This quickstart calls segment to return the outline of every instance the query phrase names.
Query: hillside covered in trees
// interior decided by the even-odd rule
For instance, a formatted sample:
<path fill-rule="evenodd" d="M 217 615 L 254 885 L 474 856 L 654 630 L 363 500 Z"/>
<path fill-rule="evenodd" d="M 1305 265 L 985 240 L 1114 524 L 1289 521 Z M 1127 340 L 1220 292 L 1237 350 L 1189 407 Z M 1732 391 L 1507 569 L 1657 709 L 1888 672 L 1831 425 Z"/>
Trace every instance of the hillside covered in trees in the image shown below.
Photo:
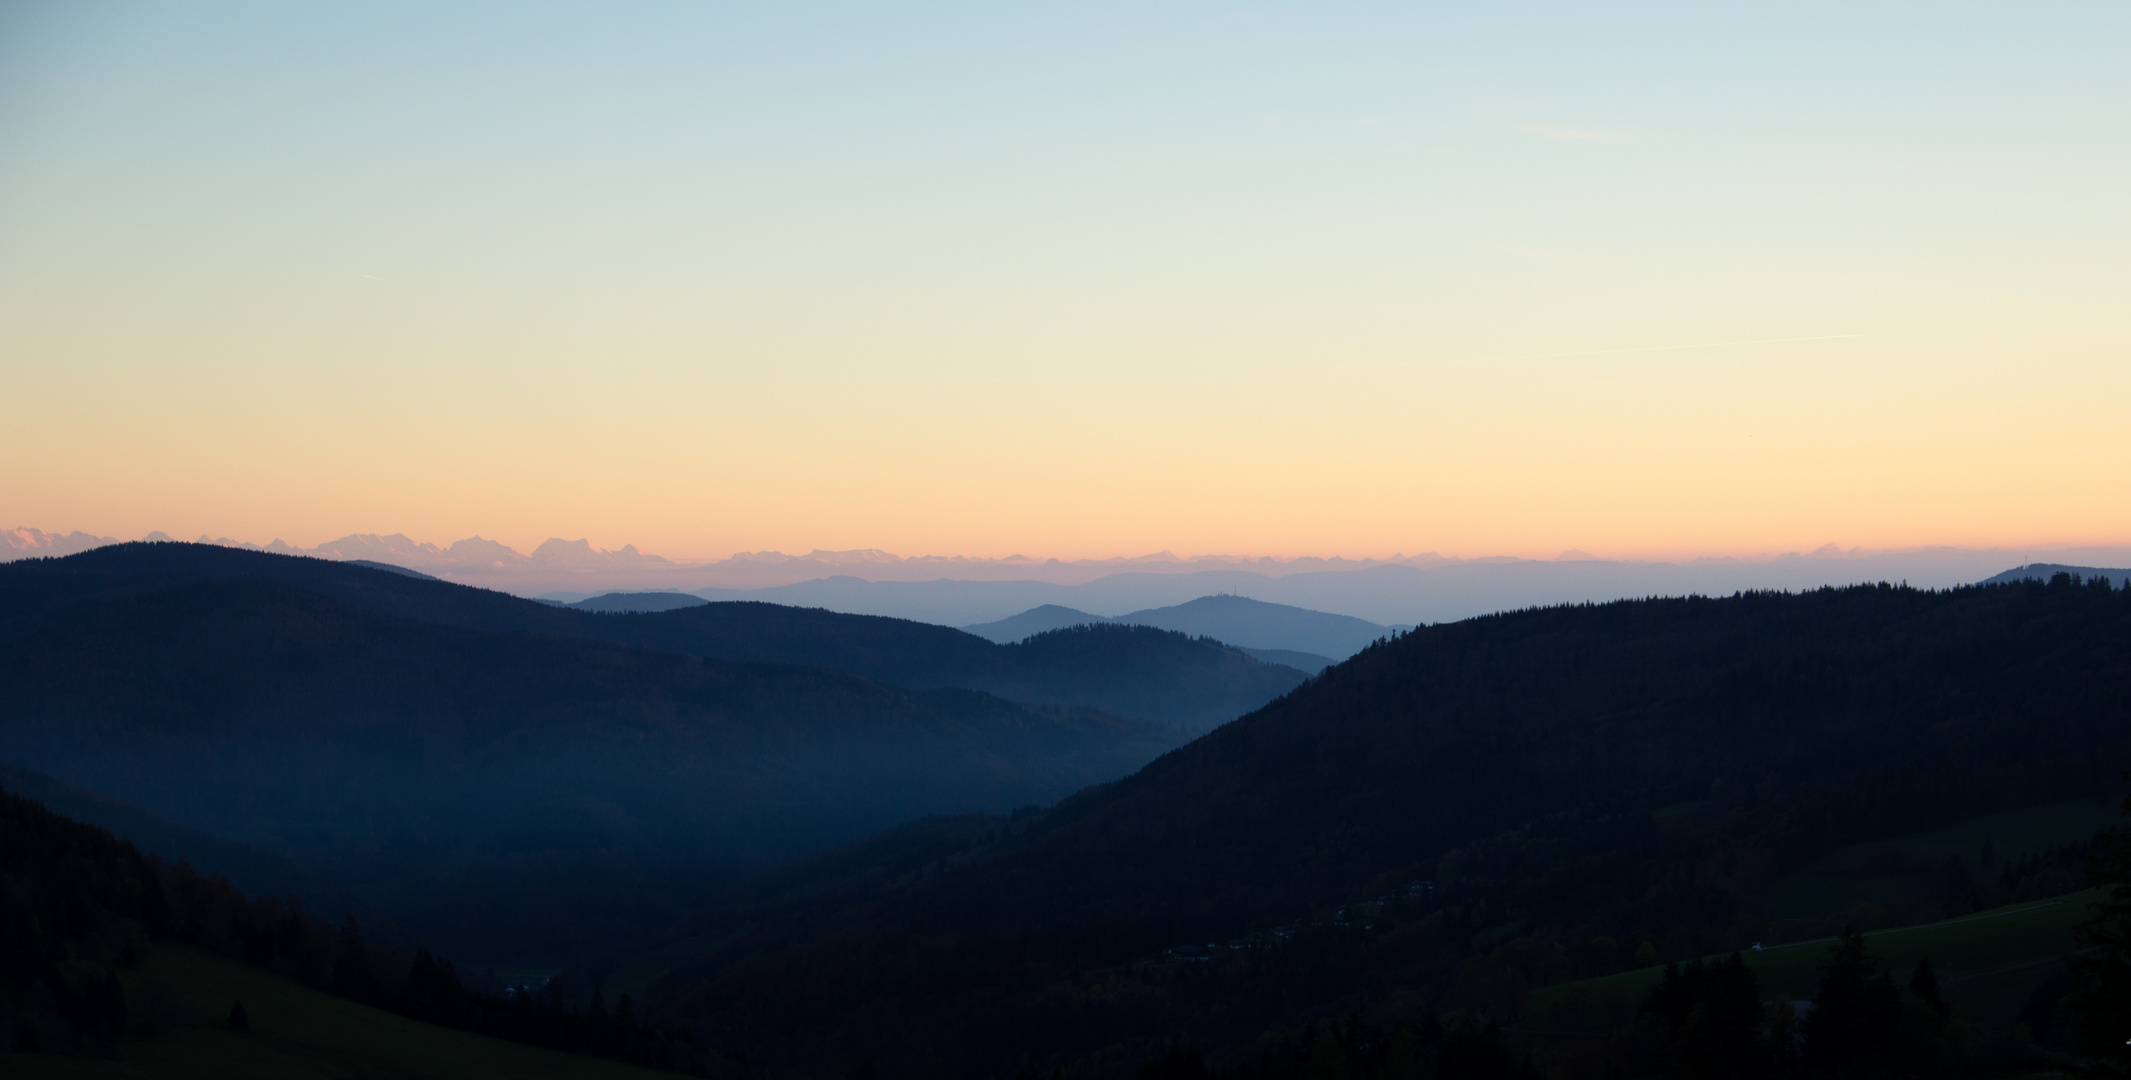
<path fill-rule="evenodd" d="M 186 826 L 298 859 L 454 953 L 493 961 L 560 962 L 588 948 L 660 927 L 736 876 L 926 814 L 1042 804 L 1131 771 L 1183 738 L 1174 728 L 1086 708 L 1027 706 L 966 689 L 909 690 L 826 668 L 724 661 L 578 637 L 415 621 L 421 605 L 355 604 L 272 577 L 159 573 L 78 575 L 65 560 L 0 567 L 0 756 Z M 321 563 L 349 587 L 445 589 L 444 602 L 488 603 L 479 591 Z M 266 566 L 307 561 L 248 555 Z"/>
<path fill-rule="evenodd" d="M 1888 920 L 1902 914 L 1824 912 L 1829 921 L 1780 924 L 1766 899 L 1778 882 L 1836 849 L 2011 809 L 2120 793 L 2119 767 L 2131 759 L 2131 592 L 2060 581 L 1935 593 L 1891 586 L 1531 610 L 1418 630 L 1366 651 L 1299 691 L 1160 759 L 1129 779 L 1076 796 L 1034 820 L 969 823 L 899 875 L 823 867 L 789 902 L 696 917 L 705 932 L 646 958 L 609 957 L 610 970 L 646 978 L 654 1013 L 779 1067 L 823 1073 L 870 1064 L 884 1075 L 981 1076 L 1000 1066 L 1124 1071 L 1182 1040 L 1216 1056 L 1302 1017 L 1403 1001 L 1507 1017 L 1522 987 L 1838 929 L 1846 917 Z M 1942 907 L 2002 902 L 1993 891 L 2083 888 L 2077 858 L 1943 884 Z"/>
<path fill-rule="evenodd" d="M 1157 698 L 1190 683 L 1159 676 L 1234 650 L 1172 634 L 1071 628 L 1003 648 L 935 629 L 756 605 L 708 605 L 646 617 L 577 613 L 358 567 L 173 546 L 133 548 L 119 570 L 66 560 L 0 567 L 0 749 L 57 797 L 215 851 L 206 834 L 296 859 L 458 959 L 570 962 L 557 1015 L 630 996 L 632 1024 L 703 1067 L 814 1076 L 1323 1076 L 1438 1077 L 1523 1075 L 1526 1005 L 1541 989 L 1698 958 L 2055 898 L 2103 881 L 2090 826 L 2122 793 L 2131 751 L 2131 592 L 2071 578 L 1934 592 L 1887 586 L 1534 609 L 1398 634 L 1187 745 L 1178 729 L 1084 707 L 1018 703 L 971 688 L 917 688 L 777 657 L 808 650 L 872 672 L 946 670 L 975 656 L 1070 697 L 1083 677 L 1114 690 L 1140 663 Z M 1706 961 L 1616 1018 L 1621 1028 L 1548 1068 L 1695 1074 L 1688 1020 L 1704 1005 L 1738 1012 L 1747 990 Z M 127 959 L 92 936 L 26 960 L 18 995 L 45 985 L 58 1046 L 105 1046 L 99 990 Z M 1893 991 L 1918 1045 L 1979 1062 L 1956 1018 L 1907 981 Z M 259 962 L 330 988 L 339 934 L 319 928 Z M 191 895 L 172 869 L 106 846 L 97 857 L 170 896 Z M 1976 823 L 2011 821 L 2046 839 L 1997 856 Z M 2062 987 L 2022 1006 L 2030 1034 L 2052 1023 Z M 404 986 L 430 986 L 434 961 L 380 969 Z M 1822 1068 L 1766 1042 L 1769 1069 Z M 451 996 L 467 1025 L 493 1007 Z"/>
<path fill-rule="evenodd" d="M 358 565 L 193 544 L 118 544 L 62 559 L 26 561 L 0 567 L 0 635 L 27 633 L 40 612 L 131 595 L 147 582 L 204 584 L 269 579 L 370 614 L 460 629 L 586 639 L 712 659 L 831 668 L 907 689 L 967 688 L 1033 704 L 1096 708 L 1198 732 L 1250 711 L 1303 682 L 1302 672 L 1262 661 L 1214 641 L 1142 627 L 1117 627 L 1014 645 L 1000 645 L 953 628 L 899 619 L 751 602 L 720 602 L 661 612 L 601 613 L 560 608 L 487 590 Z"/>
<path fill-rule="evenodd" d="M 302 992 L 270 978 L 246 980 L 256 993 L 248 1010 L 243 999 L 215 1001 L 228 1011 L 205 1019 L 183 1005 L 177 985 L 137 975 L 157 951 L 203 951 L 278 976 L 297 986 L 431 1024 L 534 1046 L 702 1076 L 744 1077 L 746 1064 L 702 1051 L 687 1035 L 644 1024 L 630 1000 L 566 1007 L 561 982 L 477 990 L 467 988 L 452 964 L 421 949 L 408 956 L 368 943 L 354 918 L 333 925 L 308 915 L 299 901 L 245 896 L 222 880 L 144 854 L 106 831 L 56 815 L 38 803 L 0 789 L 0 1054 L 119 1056 L 121 1048 L 168 1038 L 178 1029 L 216 1020 L 232 1034 L 251 1035 L 253 1013 L 283 1018 L 286 999 Z M 566 1060 L 500 1052 L 500 1047 L 462 1040 L 452 1048 L 508 1072 L 534 1063 L 545 1073 L 570 1072 Z M 159 966 L 159 977 L 201 967 L 181 955 Z M 373 1021 L 366 1025 L 370 1041 L 389 1040 L 394 1033 Z M 340 1074 L 355 1062 L 310 1061 Z M 260 1031 L 267 1040 L 288 1043 L 291 1031 Z M 30 1063 L 13 1057 L 9 1076 Z"/>

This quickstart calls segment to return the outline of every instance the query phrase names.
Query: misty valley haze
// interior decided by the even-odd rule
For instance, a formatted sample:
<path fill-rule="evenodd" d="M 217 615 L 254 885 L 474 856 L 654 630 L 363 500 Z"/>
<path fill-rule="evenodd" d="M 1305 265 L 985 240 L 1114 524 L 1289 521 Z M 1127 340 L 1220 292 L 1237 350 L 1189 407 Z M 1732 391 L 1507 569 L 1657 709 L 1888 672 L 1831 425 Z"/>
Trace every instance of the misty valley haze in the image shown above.
<path fill-rule="evenodd" d="M 114 832 L 160 858 L 125 871 L 174 896 L 229 885 L 291 900 L 229 919 L 339 918 L 387 951 L 331 954 L 329 923 L 255 946 L 199 928 L 163 932 L 329 992 L 448 1026 L 710 1074 L 997 1076 L 1004 1061 L 1090 1074 L 1130 1074 L 1190 1043 L 1243 1064 L 1326 1011 L 1426 1018 L 1407 1034 L 1444 1063 L 1470 1051 L 1497 1063 L 1570 1062 L 1519 1031 L 1567 1029 L 1599 1055 L 1647 1054 L 1603 1041 L 1636 997 L 1525 1014 L 1542 991 L 1655 973 L 1660 962 L 1924 922 L 1995 928 L 1965 916 L 2082 893 L 2131 750 L 2131 588 L 2120 571 L 2008 570 L 2002 582 L 1938 592 L 1891 586 L 1558 606 L 1404 630 L 1222 594 L 1113 621 L 1044 608 L 986 636 L 905 620 L 701 597 L 654 612 L 532 601 L 375 564 L 159 541 L 0 565 L 0 787 Z M 1992 975 L 1957 950 L 1934 957 L 2009 1062 L 2041 1061 L 2005 1032 L 2038 1001 L 2075 1003 L 2060 1032 L 2101 1014 L 2057 986 L 2050 958 Z M 1168 625 L 1299 636 L 1345 658 L 1305 655 L 1310 673 Z M 96 998 L 15 1037 L 101 1046 Z M 555 1015 L 545 1034 L 510 1026 L 509 995 L 539 993 Z M 2026 929 L 2028 944 L 1961 946 L 2025 958 L 2067 939 Z M 453 958 L 472 982 L 417 972 L 407 952 Z M 626 996 L 636 1026 L 616 1030 L 605 1005 Z M 1098 988 L 1120 1004 L 1057 1008 Z M 539 987 L 477 972 L 541 970 Z M 1970 1053 L 1920 1028 L 1931 1054 Z M 11 880 L 46 882 L 30 861 Z"/>
<path fill-rule="evenodd" d="M 8 0 L 0 5 L 0 1080 L 1940 1080 L 2131 1079 L 2131 65 L 2131 3 L 1261 4 L 413 4 Z"/>
<path fill-rule="evenodd" d="M 2044 551 L 1945 547 L 1879 553 L 1835 548 L 1755 559 L 1701 558 L 1682 562 L 1607 560 L 1568 551 L 1555 560 L 1397 556 L 1385 559 L 1178 557 L 1165 552 L 1145 557 L 1070 561 L 1025 558 L 903 557 L 872 549 L 789 556 L 773 552 L 745 553 L 707 564 L 672 561 L 628 546 L 610 552 L 581 540 L 548 539 L 528 555 L 477 536 L 442 547 L 396 535 L 358 534 L 304 549 L 278 541 L 262 546 L 222 539 L 216 545 L 404 567 L 459 583 L 575 604 L 609 593 L 659 590 L 718 600 L 755 600 L 959 626 L 989 624 L 1049 604 L 1113 619 L 1225 593 L 1393 626 L 1448 621 L 1534 604 L 1589 602 L 1657 595 L 1719 595 L 1741 590 L 1789 589 L 1888 581 L 1940 588 L 1976 581 L 2029 562 L 2100 567 L 2131 565 L 2131 547 L 2057 547 Z M 114 538 L 19 528 L 0 534 L 0 560 L 75 552 L 117 542 Z"/>
<path fill-rule="evenodd" d="M 584 614 L 359 566 L 185 544 L 111 546 L 62 560 L 0 567 L 8 706 L 0 726 L 9 762 L 49 772 L 182 823 L 318 865 L 459 955 L 514 963 L 559 961 L 588 946 L 655 929 L 734 876 L 926 814 L 1039 805 L 1130 771 L 1160 753 L 1301 683 L 1301 673 L 1178 634 L 1124 627 L 1061 633 L 1007 648 L 942 627 L 758 605 L 718 605 L 645 617 Z M 525 924 L 495 913 L 521 892 L 547 897 Z M 109 671 L 95 686 L 76 686 L 67 672 Z"/>

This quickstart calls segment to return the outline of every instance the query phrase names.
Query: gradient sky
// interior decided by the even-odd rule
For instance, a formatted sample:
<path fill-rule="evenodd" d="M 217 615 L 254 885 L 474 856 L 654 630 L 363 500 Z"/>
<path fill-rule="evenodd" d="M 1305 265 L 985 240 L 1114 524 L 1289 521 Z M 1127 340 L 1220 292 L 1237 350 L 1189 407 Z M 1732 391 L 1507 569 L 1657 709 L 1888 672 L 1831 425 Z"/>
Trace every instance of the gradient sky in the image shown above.
<path fill-rule="evenodd" d="M 2131 5 L 2118 3 L 1646 5 L 522 5 L 5 3 L 0 19 L 0 526 L 315 541 L 374 530 L 441 542 L 477 533 L 525 548 L 552 534 L 690 558 L 743 550 L 878 547 L 910 555 L 1346 554 L 1752 553 L 1846 545 L 2125 543 L 2131 530 Z"/>

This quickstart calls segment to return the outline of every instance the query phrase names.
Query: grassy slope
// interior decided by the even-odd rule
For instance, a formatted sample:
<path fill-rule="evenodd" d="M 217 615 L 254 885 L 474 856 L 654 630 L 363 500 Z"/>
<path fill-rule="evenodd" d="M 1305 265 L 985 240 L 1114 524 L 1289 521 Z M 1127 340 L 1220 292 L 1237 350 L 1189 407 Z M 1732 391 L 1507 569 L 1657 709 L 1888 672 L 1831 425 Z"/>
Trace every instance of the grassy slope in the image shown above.
<path fill-rule="evenodd" d="M 3 1070 L 8 1076 L 28 1078 L 118 1077 L 178 1080 L 246 1080 L 270 1078 L 553 1078 L 557 1080 L 647 1080 L 670 1075 L 577 1055 L 559 1053 L 431 1026 L 314 991 L 272 975 L 192 948 L 159 945 L 142 968 L 126 977 L 129 1006 L 137 1021 L 144 1012 L 163 1014 L 161 1035 L 127 1040 L 119 1061 L 37 1055 L 8 1056 Z M 223 1022 L 233 1001 L 243 1001 L 250 1019 L 251 1032 L 242 1036 L 225 1031 Z"/>
<path fill-rule="evenodd" d="M 1869 952 L 1886 962 L 1898 979 L 1905 980 L 1920 959 L 1929 958 L 1948 997 L 1973 1019 L 1988 1023 L 2008 1023 L 2032 988 L 2071 946 L 2071 928 L 2092 916 L 2088 906 L 2102 896 L 2095 889 L 2050 900 L 2011 906 L 1943 922 L 1868 933 Z M 1548 987 L 1530 994 L 1520 1026 L 1534 1031 L 1598 1031 L 1626 1021 L 1662 974 L 1662 968 L 1652 967 Z M 1810 1000 L 1830 943 L 1822 939 L 1744 954 L 1768 995 Z"/>
<path fill-rule="evenodd" d="M 1836 850 L 1778 884 L 1770 893 L 1770 904 L 1779 915 L 1790 917 L 1817 917 L 1863 903 L 1925 906 L 1929 899 L 1913 893 L 1913 886 L 1899 875 L 1876 872 L 1874 855 L 1886 848 L 1923 863 L 1942 863 L 1950 857 L 1959 857 L 1971 867 L 1981 866 L 1986 845 L 1997 862 L 2011 862 L 2056 846 L 2081 842 L 2120 817 L 2114 803 L 2079 799 L 1976 818 L 1946 829 Z"/>

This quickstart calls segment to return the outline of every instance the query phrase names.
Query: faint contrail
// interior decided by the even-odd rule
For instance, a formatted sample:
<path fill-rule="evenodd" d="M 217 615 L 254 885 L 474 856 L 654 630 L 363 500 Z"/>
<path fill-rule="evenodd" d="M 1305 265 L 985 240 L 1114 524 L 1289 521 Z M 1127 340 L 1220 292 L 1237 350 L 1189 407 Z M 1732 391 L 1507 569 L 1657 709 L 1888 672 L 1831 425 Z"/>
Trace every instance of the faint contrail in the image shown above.
<path fill-rule="evenodd" d="M 1588 351 L 1475 358 L 1461 361 L 1465 363 L 1577 357 L 1663 351 L 1677 351 L 1732 346 L 1855 338 L 1865 337 L 1862 333 L 1808 336 L 1777 339 L 1765 339 L 1665 346 L 1626 348 Z"/>

